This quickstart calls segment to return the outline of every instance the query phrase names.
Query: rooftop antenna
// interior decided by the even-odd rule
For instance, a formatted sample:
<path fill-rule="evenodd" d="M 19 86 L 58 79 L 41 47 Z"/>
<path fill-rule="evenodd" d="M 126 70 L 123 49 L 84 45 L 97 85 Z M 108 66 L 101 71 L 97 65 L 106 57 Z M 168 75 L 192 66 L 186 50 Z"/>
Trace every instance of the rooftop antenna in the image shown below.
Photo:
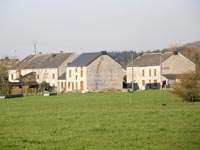
<path fill-rule="evenodd" d="M 32 42 L 34 46 L 34 52 L 36 55 L 37 51 L 37 47 L 38 41 L 34 40 L 33 40 L 33 42 Z"/>

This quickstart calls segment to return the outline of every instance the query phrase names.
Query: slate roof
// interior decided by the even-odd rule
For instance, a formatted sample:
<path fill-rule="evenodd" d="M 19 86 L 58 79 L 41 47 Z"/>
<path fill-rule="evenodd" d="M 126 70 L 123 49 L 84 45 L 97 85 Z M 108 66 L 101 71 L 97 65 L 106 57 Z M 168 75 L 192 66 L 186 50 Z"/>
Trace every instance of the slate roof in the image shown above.
<path fill-rule="evenodd" d="M 10 69 L 11 68 L 17 65 L 17 63 L 18 65 L 20 61 L 18 60 L 20 59 L 14 59 L 16 58 L 12 59 L 11 59 L 7 57 L 3 58 L 5 59 L 0 59 L 0 63 L 4 65 L 5 66 Z"/>
<path fill-rule="evenodd" d="M 19 62 L 21 63 L 19 63 L 14 67 L 10 69 L 15 69 L 13 70 L 18 69 L 19 69 L 23 67 L 24 64 L 25 66 L 25 63 L 29 62 L 30 59 L 34 57 L 34 55 L 30 55 L 28 56 L 21 61 Z"/>
<path fill-rule="evenodd" d="M 21 63 L 16 66 L 15 69 L 21 68 L 22 69 L 36 69 L 53 68 L 57 68 L 67 60 L 73 53 L 55 53 L 51 54 L 41 54 L 31 55 L 22 60 Z"/>
<path fill-rule="evenodd" d="M 164 77 L 170 80 L 173 80 L 180 79 L 181 75 L 182 74 L 163 74 Z"/>
<path fill-rule="evenodd" d="M 65 72 L 60 76 L 59 76 L 58 80 L 66 80 L 66 72 Z"/>
<path fill-rule="evenodd" d="M 133 63 L 134 68 L 135 67 L 139 67 L 154 66 L 159 66 L 160 64 L 160 53 L 144 53 L 144 54 L 140 56 L 134 60 L 132 61 L 134 62 L 129 63 L 127 67 L 131 67 Z M 173 55 L 173 53 L 171 52 L 166 52 L 168 53 L 163 53 L 161 57 L 162 62 L 164 61 Z"/>
<path fill-rule="evenodd" d="M 87 66 L 88 65 L 97 58 L 101 55 L 102 55 L 102 52 L 93 52 L 91 53 L 83 53 L 72 62 L 69 64 L 69 67 Z"/>

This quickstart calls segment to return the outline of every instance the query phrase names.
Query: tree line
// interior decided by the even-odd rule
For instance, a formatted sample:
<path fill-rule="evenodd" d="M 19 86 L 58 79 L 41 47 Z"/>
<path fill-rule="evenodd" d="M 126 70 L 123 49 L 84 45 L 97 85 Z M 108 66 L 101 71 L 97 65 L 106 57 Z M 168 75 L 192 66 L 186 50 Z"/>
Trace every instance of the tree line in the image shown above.
<path fill-rule="evenodd" d="M 198 71 L 200 74 L 200 48 L 196 48 L 180 46 L 181 47 L 174 47 L 168 48 L 161 50 L 157 50 L 149 51 L 151 50 L 145 51 L 145 53 L 152 53 L 169 52 L 177 51 L 179 52 L 186 57 L 196 64 L 197 73 Z M 129 50 L 125 50 L 123 51 L 114 51 L 108 52 L 111 57 L 112 57 L 119 62 L 124 66 L 126 66 L 139 56 L 143 54 L 144 53 L 143 51 L 137 52 L 138 51 Z"/>

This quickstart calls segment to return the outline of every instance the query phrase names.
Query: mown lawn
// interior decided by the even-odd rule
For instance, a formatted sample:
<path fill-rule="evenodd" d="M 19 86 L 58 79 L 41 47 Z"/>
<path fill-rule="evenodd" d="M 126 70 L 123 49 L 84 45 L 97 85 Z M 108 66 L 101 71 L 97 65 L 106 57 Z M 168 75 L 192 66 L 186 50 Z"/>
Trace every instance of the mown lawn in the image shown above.
<path fill-rule="evenodd" d="M 21 98 L 9 99 L 0 99 L 0 150 L 33 150 L 48 149 L 90 150 L 200 150 L 200 103 L 182 103 L 180 98 L 166 91 L 144 91 L 132 93 L 99 93 L 77 94 L 65 94 L 51 97 L 37 96 L 30 96 Z"/>

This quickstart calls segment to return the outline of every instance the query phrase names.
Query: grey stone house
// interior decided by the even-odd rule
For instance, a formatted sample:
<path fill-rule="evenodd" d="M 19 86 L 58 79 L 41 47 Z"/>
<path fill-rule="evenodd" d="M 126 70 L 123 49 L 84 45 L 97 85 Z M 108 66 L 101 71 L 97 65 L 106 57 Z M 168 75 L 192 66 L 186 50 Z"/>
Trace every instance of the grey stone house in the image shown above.
<path fill-rule="evenodd" d="M 114 89 L 121 90 L 122 88 L 123 77 L 125 73 L 123 69 L 121 64 L 107 54 L 107 52 L 103 51 L 102 52 L 86 53 L 81 54 L 80 56 L 76 58 L 73 62 L 68 65 L 66 73 L 67 85 L 67 90 L 68 92 L 79 91 L 100 91 L 108 89 Z"/>

